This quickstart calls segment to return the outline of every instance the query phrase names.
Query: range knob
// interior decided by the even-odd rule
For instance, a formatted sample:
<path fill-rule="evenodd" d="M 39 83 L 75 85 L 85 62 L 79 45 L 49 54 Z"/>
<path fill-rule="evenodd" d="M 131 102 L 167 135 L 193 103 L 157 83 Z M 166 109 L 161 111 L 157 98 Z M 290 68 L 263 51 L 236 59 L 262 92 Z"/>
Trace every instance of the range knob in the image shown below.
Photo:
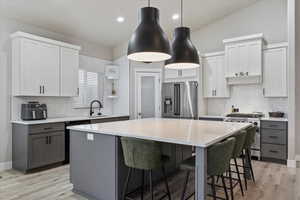
<path fill-rule="evenodd" d="M 256 122 L 252 123 L 256 126 L 258 126 L 258 123 Z"/>

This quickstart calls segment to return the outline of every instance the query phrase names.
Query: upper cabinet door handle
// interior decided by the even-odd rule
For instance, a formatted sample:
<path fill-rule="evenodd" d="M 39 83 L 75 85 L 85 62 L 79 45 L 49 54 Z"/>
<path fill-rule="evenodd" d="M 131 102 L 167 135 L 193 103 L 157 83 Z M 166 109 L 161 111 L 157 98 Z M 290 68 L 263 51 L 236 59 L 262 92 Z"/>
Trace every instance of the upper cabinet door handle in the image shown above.
<path fill-rule="evenodd" d="M 40 86 L 40 90 L 39 92 L 41 95 L 42 91 L 42 86 Z"/>

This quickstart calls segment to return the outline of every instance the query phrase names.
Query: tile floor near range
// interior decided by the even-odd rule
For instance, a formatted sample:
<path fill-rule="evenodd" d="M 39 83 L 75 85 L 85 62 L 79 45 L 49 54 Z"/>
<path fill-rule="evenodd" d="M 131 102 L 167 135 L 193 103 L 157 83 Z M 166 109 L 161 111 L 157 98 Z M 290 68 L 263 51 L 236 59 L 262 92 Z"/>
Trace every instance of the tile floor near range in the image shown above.
<path fill-rule="evenodd" d="M 61 199 L 66 200 L 87 200 L 87 199 L 73 193 L 72 190 L 72 186 L 69 181 L 69 166 L 63 166 L 57 168 L 37 173 L 25 175 L 13 170 L 6 171 L 0 173 L 0 200 L 57 200 Z M 300 200 L 300 169 L 288 168 L 286 166 L 277 164 L 261 162 L 256 161 L 254 163 L 256 179 L 256 185 L 249 181 L 248 190 L 243 198 L 237 189 L 234 197 L 236 200 L 240 200 L 244 199 L 249 200 Z M 185 175 L 182 171 L 169 179 L 173 200 L 179 200 L 182 188 L 182 186 L 177 183 L 183 182 Z M 160 196 L 163 186 L 157 185 L 155 196 Z M 191 181 L 189 186 L 190 192 L 192 192 L 194 183 Z"/>

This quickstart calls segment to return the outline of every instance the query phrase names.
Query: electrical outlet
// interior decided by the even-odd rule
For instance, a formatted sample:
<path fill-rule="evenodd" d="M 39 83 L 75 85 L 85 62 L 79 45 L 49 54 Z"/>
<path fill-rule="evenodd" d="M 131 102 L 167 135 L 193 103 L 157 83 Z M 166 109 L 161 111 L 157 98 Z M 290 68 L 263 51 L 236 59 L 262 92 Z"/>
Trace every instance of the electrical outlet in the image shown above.
<path fill-rule="evenodd" d="M 88 133 L 87 136 L 87 140 L 92 141 L 94 141 L 94 134 L 92 134 Z"/>

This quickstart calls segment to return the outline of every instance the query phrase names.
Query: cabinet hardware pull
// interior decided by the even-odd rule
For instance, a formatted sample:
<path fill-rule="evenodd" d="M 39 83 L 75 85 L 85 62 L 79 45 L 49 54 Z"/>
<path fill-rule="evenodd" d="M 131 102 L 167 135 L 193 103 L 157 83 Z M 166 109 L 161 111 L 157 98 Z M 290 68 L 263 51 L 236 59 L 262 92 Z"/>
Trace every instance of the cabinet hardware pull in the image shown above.
<path fill-rule="evenodd" d="M 51 130 L 53 128 L 51 127 L 48 127 L 44 128 L 44 130 Z"/>
<path fill-rule="evenodd" d="M 271 125 L 273 124 L 269 125 L 271 127 L 278 127 L 278 125 Z"/>
<path fill-rule="evenodd" d="M 43 90 L 43 94 L 45 94 L 45 88 L 46 87 L 42 86 Z"/>
<path fill-rule="evenodd" d="M 271 150 L 268 152 L 273 153 L 277 153 L 279 152 L 275 150 Z"/>
<path fill-rule="evenodd" d="M 269 136 L 269 138 L 276 139 L 279 137 L 277 136 Z"/>

